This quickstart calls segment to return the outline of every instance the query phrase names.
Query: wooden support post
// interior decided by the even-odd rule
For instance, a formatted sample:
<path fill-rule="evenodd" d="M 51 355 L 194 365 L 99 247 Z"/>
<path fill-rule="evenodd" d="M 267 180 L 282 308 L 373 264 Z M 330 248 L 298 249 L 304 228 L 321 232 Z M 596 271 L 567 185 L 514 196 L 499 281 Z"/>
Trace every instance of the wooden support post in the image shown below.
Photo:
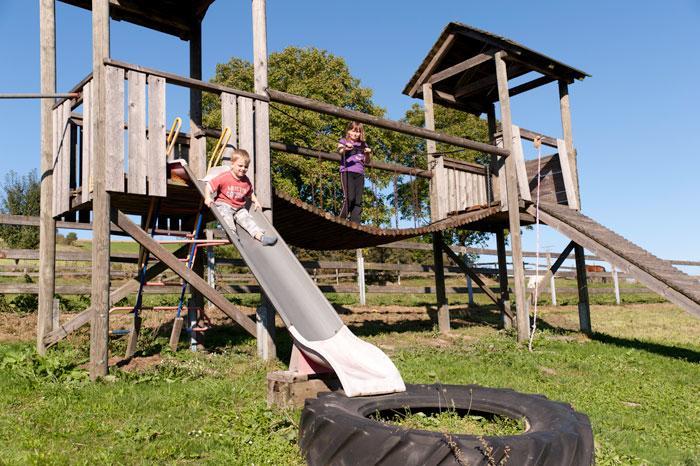
<path fill-rule="evenodd" d="M 501 324 L 503 328 L 508 329 L 512 328 L 513 324 L 511 305 L 510 301 L 508 284 L 507 263 L 507 259 L 505 245 L 505 235 L 503 229 L 498 229 L 496 232 L 497 254 L 498 259 L 499 281 L 500 290 Z"/>
<path fill-rule="evenodd" d="M 560 106 L 563 134 L 569 161 L 569 165 L 575 189 L 577 205 L 577 209 L 580 210 L 581 202 L 577 166 L 577 155 L 573 143 L 571 115 L 569 95 L 567 82 L 563 80 L 558 81 L 559 86 Z"/>
<path fill-rule="evenodd" d="M 612 264 L 610 264 L 612 272 L 612 277 L 613 281 L 616 304 L 619 305 L 621 304 L 620 294 L 619 283 L 619 278 L 617 268 Z"/>
<path fill-rule="evenodd" d="M 133 357 L 137 349 L 138 338 L 140 333 L 142 323 L 142 319 L 139 309 L 139 313 L 135 313 L 133 318 L 132 327 L 129 333 L 125 355 L 125 358 L 128 359 Z"/>
<path fill-rule="evenodd" d="M 498 178 L 502 173 L 498 171 L 499 164 L 499 160 L 497 156 L 491 153 L 489 166 L 491 175 L 491 179 L 488 182 L 490 186 L 490 196 L 487 201 L 490 203 L 497 199 L 500 199 L 500 192 Z M 495 107 L 493 103 L 487 107 L 487 111 L 488 139 L 490 143 L 495 144 L 495 134 L 497 130 L 497 125 L 495 113 Z"/>
<path fill-rule="evenodd" d="M 519 342 L 526 342 L 529 337 L 529 318 L 525 303 L 525 280 L 522 256 L 522 250 L 520 228 L 520 216 L 517 175 L 514 157 L 510 156 L 506 158 L 506 182 L 509 223 L 511 242 L 516 308 L 517 338 Z M 495 59 L 503 136 L 504 148 L 512 154 L 513 148 L 512 124 L 506 64 L 503 58 L 504 52 L 496 52 Z"/>
<path fill-rule="evenodd" d="M 436 294 L 438 317 L 438 325 L 440 333 L 449 333 L 450 329 L 450 319 L 449 310 L 445 286 L 444 268 L 443 259 L 443 240 L 441 231 L 432 233 L 433 245 L 434 267 L 436 289 Z"/>
<path fill-rule="evenodd" d="M 53 124 L 52 113 L 53 99 L 41 99 L 41 148 L 40 215 L 40 232 L 39 255 L 40 265 L 36 346 L 39 354 L 45 354 L 46 347 L 44 343 L 44 337 L 53 330 L 52 325 L 52 312 L 55 289 L 55 264 L 56 228 L 55 221 L 52 216 L 53 182 Z M 47 94 L 56 93 L 56 49 L 55 0 L 40 0 L 40 56 L 41 92 Z"/>
<path fill-rule="evenodd" d="M 553 273 L 550 278 L 551 305 L 553 306 L 557 306 L 556 284 L 555 281 L 555 274 Z M 551 259 L 551 255 L 547 253 L 546 257 L 547 261 L 547 268 L 551 268 L 552 264 Z"/>
<path fill-rule="evenodd" d="M 52 326 L 54 329 L 59 327 L 60 325 L 60 303 L 59 299 L 55 298 L 53 299 L 52 308 Z"/>
<path fill-rule="evenodd" d="M 263 208 L 263 212 L 267 219 L 272 223 L 272 192 L 269 133 L 269 103 L 257 99 L 254 104 L 255 112 L 254 118 L 255 126 L 255 161 L 255 186 L 256 196 Z M 253 61 L 254 69 L 254 90 L 256 94 L 266 95 L 268 86 L 268 60 L 267 47 L 266 0 L 252 0 Z M 257 323 L 258 335 L 257 339 L 259 356 L 264 360 L 274 359 L 276 355 L 276 350 L 274 342 L 275 328 L 275 310 L 270 301 L 265 294 L 261 293 L 262 302 L 257 311 Z"/>
<path fill-rule="evenodd" d="M 429 182 L 430 202 L 430 209 L 431 221 L 438 221 L 446 216 L 446 207 L 447 199 L 445 171 L 443 158 L 433 156 L 436 152 L 436 142 L 430 139 L 426 140 L 427 158 L 427 168 L 433 175 Z M 434 132 L 435 124 L 432 84 L 426 82 L 423 86 L 424 111 L 425 117 L 425 128 Z"/>
<path fill-rule="evenodd" d="M 106 69 L 103 61 L 109 58 L 110 37 L 109 30 L 109 0 L 92 0 L 93 74 L 92 96 L 95 102 L 92 116 L 95 122 L 93 136 L 93 217 L 92 262 L 93 267 L 91 299 L 94 310 L 91 327 L 90 352 L 90 375 L 91 381 L 108 374 L 109 341 L 110 271 L 110 200 L 106 188 L 106 157 L 107 153 L 106 114 Z"/>
<path fill-rule="evenodd" d="M 194 173 L 197 177 L 201 177 L 205 176 L 207 163 L 206 158 L 206 138 L 197 133 L 202 127 L 202 91 L 194 88 L 190 88 L 190 141 L 189 158 L 188 163 Z M 198 80 L 202 80 L 202 45 L 201 22 L 195 20 L 192 27 L 189 52 L 190 64 L 190 77 Z"/>
<path fill-rule="evenodd" d="M 471 276 L 467 275 L 466 279 L 467 283 L 468 297 L 468 305 L 473 307 L 474 303 L 472 281 Z"/>
<path fill-rule="evenodd" d="M 366 304 L 366 291 L 365 276 L 364 261 L 362 249 L 356 249 L 357 269 L 357 282 L 358 286 L 359 296 L 360 305 L 365 306 Z"/>
<path fill-rule="evenodd" d="M 576 271 L 579 299 L 578 308 L 579 314 L 580 330 L 585 333 L 591 333 L 592 330 L 591 325 L 589 299 L 587 284 L 587 276 L 586 272 L 584 248 L 576 243 L 574 248 L 576 264 Z"/>

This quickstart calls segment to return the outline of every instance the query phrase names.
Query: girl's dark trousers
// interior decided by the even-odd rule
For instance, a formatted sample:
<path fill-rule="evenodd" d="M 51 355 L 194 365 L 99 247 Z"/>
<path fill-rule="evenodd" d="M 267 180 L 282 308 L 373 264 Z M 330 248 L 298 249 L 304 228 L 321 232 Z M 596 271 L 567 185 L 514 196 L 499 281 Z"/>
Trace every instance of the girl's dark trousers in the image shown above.
<path fill-rule="evenodd" d="M 364 187 L 364 174 L 352 172 L 341 172 L 341 180 L 343 188 L 344 197 L 344 201 L 340 216 L 342 218 L 351 220 L 352 222 L 361 223 L 362 198 Z"/>

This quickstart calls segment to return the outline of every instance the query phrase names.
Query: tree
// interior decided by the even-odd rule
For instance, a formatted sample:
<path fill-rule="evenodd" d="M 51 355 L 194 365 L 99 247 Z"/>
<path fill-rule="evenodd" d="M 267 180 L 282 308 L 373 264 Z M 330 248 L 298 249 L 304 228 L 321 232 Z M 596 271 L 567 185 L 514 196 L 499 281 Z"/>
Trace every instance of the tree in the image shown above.
<path fill-rule="evenodd" d="M 0 198 L 0 212 L 4 214 L 31 216 L 38 216 L 40 212 L 40 184 L 37 178 L 36 169 L 21 177 L 15 171 L 10 171 L 6 176 L 2 188 L 3 193 Z M 37 227 L 26 226 L 0 225 L 0 236 L 11 248 L 36 248 L 39 243 L 39 231 Z"/>
<path fill-rule="evenodd" d="M 288 47 L 282 51 L 269 56 L 269 84 L 272 88 L 378 116 L 384 116 L 384 110 L 372 102 L 372 90 L 362 87 L 358 79 L 352 76 L 344 59 L 315 48 Z M 337 163 L 306 158 L 301 156 L 272 151 L 272 172 L 273 184 L 276 189 L 337 214 L 342 206 L 342 191 Z M 346 121 L 341 119 L 278 104 L 272 104 L 270 114 L 270 140 L 311 148 L 334 152 L 338 139 L 343 135 Z M 388 182 L 390 175 L 369 170 L 364 199 L 363 220 L 379 225 L 387 224 L 391 215 L 380 192 Z M 253 67 L 248 61 L 233 57 L 228 63 L 218 64 L 212 81 L 242 90 L 253 91 Z M 217 128 L 221 126 L 220 99 L 208 94 L 204 99 L 204 125 Z M 387 153 L 379 142 L 385 136 L 383 131 L 367 127 L 368 142 L 375 149 L 374 158 L 386 161 Z"/>

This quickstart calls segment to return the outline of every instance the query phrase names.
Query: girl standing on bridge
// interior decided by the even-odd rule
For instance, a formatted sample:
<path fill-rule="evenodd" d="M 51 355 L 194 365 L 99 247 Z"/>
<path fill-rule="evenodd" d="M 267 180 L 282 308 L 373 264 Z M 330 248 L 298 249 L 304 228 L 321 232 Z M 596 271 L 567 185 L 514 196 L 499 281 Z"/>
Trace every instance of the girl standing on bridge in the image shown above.
<path fill-rule="evenodd" d="M 363 124 L 353 121 L 348 123 L 345 136 L 338 141 L 337 149 L 341 156 L 340 167 L 341 181 L 343 189 L 344 199 L 340 217 L 356 223 L 361 223 L 362 199 L 364 187 L 364 166 L 370 162 L 371 149 L 365 143 L 365 134 Z"/>

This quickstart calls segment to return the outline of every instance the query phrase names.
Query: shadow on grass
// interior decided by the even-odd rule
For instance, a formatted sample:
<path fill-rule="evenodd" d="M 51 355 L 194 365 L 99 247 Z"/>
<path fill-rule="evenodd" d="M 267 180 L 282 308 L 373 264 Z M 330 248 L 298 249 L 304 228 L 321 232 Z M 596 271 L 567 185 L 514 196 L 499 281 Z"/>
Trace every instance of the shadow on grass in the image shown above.
<path fill-rule="evenodd" d="M 700 351 L 690 349 L 681 347 L 666 345 L 657 343 L 617 337 L 597 332 L 593 332 L 590 336 L 592 340 L 607 344 L 614 345 L 620 347 L 631 348 L 640 350 L 666 357 L 675 359 L 684 360 L 693 363 L 700 363 Z"/>

